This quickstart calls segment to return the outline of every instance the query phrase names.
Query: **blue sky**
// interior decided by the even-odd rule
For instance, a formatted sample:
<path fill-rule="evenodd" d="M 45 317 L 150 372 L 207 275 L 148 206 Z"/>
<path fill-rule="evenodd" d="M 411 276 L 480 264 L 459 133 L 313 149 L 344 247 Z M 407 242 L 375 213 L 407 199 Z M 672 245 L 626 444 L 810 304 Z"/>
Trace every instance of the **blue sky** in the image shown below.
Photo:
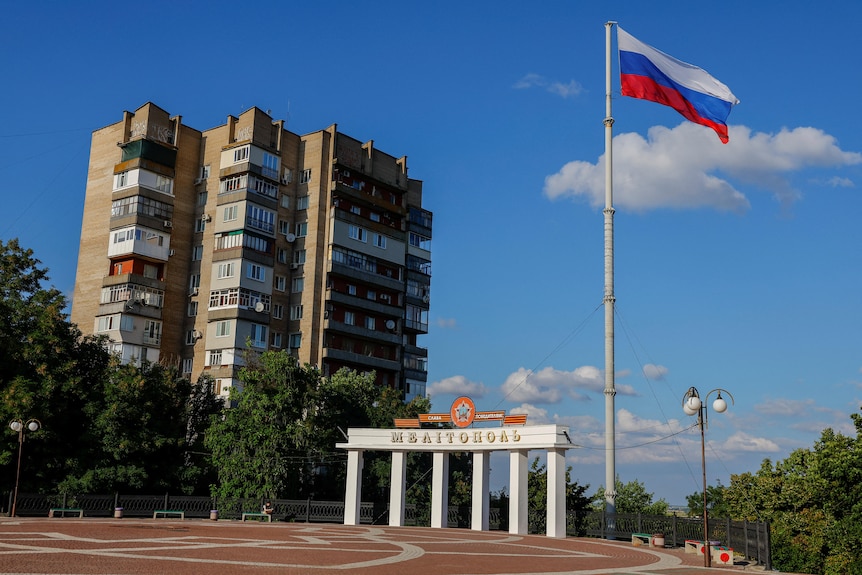
<path fill-rule="evenodd" d="M 446 411 L 456 394 L 471 394 L 479 408 L 527 412 L 531 422 L 567 424 L 578 449 L 568 452 L 574 478 L 594 490 L 604 483 L 603 284 L 604 23 L 612 19 L 641 41 L 711 72 L 742 101 L 730 114 L 730 143 L 724 147 L 710 129 L 688 123 L 668 107 L 620 96 L 617 76 L 613 85 L 617 324 L 617 473 L 674 504 L 700 488 L 699 437 L 679 407 L 685 390 L 726 388 L 736 400 L 726 414 L 712 416 L 707 434 L 708 480 L 728 483 L 730 474 L 757 470 L 763 458 L 781 459 L 798 447 L 811 447 L 825 426 L 851 434 L 850 415 L 862 405 L 860 272 L 862 145 L 855 109 L 862 89 L 858 44 L 850 29 L 862 20 L 862 3 L 846 0 L 817 5 L 801 1 L 723 2 L 721 10 L 682 1 L 648 2 L 334 2 L 323 3 L 259 2 L 147 2 L 146 8 L 113 2 L 31 2 L 6 7 L 0 29 L 1 94 L 0 163 L 4 172 L 0 238 L 18 237 L 49 269 L 53 284 L 72 296 L 91 133 L 150 100 L 197 129 L 211 128 L 256 105 L 300 134 L 338 123 L 340 130 L 395 156 L 408 155 L 409 176 L 424 181 L 424 202 L 434 213 L 431 327 L 422 344 L 429 348 L 429 386 L 435 410 Z M 492 484 L 503 485 L 507 478 L 505 458 L 492 459 Z"/>

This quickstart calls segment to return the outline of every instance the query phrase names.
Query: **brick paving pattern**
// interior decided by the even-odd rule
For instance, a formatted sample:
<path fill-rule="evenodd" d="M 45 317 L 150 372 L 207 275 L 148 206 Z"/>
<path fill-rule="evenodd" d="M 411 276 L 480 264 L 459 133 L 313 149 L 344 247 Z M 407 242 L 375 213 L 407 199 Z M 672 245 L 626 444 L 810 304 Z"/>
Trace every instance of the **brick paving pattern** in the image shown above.
<path fill-rule="evenodd" d="M 589 575 L 646 573 L 661 575 L 690 575 L 743 570 L 747 565 L 702 568 L 703 557 L 684 553 L 683 549 L 659 549 L 633 546 L 628 542 L 578 538 L 555 539 L 537 535 L 521 536 L 498 531 L 482 532 L 463 529 L 435 529 L 419 527 L 359 526 L 292 523 L 252 524 L 235 521 L 122 519 L 1 518 L 0 523 L 0 574 L 102 575 L 157 574 L 186 575 L 202 573 L 209 575 L 329 575 L 350 573 L 384 575 L 532 575 L 572 574 Z"/>

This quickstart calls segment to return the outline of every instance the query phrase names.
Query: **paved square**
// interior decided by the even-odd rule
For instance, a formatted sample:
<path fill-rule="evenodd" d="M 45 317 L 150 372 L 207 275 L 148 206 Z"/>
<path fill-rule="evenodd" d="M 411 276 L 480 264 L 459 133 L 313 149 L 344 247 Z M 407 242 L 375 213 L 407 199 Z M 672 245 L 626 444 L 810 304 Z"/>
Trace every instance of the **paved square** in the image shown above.
<path fill-rule="evenodd" d="M 253 524 L 231 521 L 152 519 L 83 519 L 1 518 L 0 523 L 0 574 L 96 575 L 185 574 L 230 575 L 238 574 L 323 575 L 351 573 L 372 573 L 376 575 L 523 575 L 639 573 L 674 574 L 705 573 L 699 556 L 686 555 L 682 549 L 655 549 L 632 546 L 630 542 L 615 542 L 578 538 L 556 539 L 538 535 L 520 536 L 497 531 L 481 532 L 463 529 L 435 529 L 420 527 L 356 526 L 292 523 Z M 740 567 L 722 567 L 726 572 Z"/>

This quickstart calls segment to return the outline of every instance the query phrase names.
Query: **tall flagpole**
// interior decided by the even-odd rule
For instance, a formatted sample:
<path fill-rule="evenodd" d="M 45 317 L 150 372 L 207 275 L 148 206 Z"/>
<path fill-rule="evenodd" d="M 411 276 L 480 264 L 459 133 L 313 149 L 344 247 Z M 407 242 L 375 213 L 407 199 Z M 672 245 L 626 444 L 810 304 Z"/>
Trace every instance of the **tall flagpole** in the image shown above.
<path fill-rule="evenodd" d="M 611 100 L 611 48 L 612 28 L 616 22 L 608 21 L 606 25 L 606 115 L 604 120 L 605 132 L 605 207 L 603 211 L 604 217 L 604 267 L 605 277 L 603 302 L 605 313 L 605 428 L 606 460 L 605 490 L 606 510 L 610 518 L 609 531 L 611 538 L 614 525 L 615 503 L 616 492 L 615 487 L 615 374 L 614 345 L 614 317 L 615 313 L 614 278 L 613 186 L 612 181 L 613 171 L 612 152 L 613 122 Z"/>

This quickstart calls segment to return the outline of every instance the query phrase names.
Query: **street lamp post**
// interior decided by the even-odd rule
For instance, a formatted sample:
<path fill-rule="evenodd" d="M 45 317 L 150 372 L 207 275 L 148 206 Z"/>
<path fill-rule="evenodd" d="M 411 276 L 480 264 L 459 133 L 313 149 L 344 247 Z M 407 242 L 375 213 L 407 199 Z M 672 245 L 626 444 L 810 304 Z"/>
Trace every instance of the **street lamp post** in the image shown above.
<path fill-rule="evenodd" d="M 9 427 L 18 434 L 18 457 L 16 475 L 13 498 L 10 513 L 10 517 L 14 517 L 16 513 L 16 509 L 20 476 L 21 464 L 25 430 L 32 432 L 38 431 L 41 427 L 41 422 L 36 419 L 30 419 L 25 422 L 19 419 L 10 422 Z"/>
<path fill-rule="evenodd" d="M 708 417 L 706 405 L 706 401 L 702 401 L 698 390 L 691 386 L 684 396 L 682 403 L 684 412 L 688 415 L 698 415 L 697 424 L 700 430 L 703 486 L 703 504 L 704 562 L 705 567 L 711 567 L 711 549 L 709 544 L 708 529 L 707 486 L 707 481 L 705 457 L 705 428 Z M 727 408 L 727 403 L 722 397 L 722 392 L 727 394 L 734 403 L 733 397 L 728 390 L 718 388 L 710 391 L 704 396 L 704 400 L 708 400 L 711 394 L 716 393 L 717 397 L 713 403 L 713 410 L 719 413 L 725 412 Z"/>

